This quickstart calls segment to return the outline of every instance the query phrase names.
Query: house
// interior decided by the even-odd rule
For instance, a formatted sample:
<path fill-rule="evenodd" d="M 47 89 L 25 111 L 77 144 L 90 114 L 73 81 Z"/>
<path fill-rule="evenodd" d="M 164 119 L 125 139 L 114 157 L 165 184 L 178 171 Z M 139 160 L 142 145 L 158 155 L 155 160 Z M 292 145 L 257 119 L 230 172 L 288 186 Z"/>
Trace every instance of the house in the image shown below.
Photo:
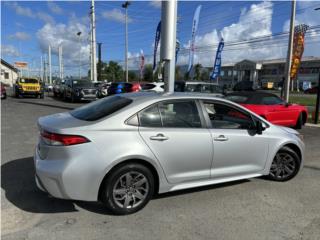
<path fill-rule="evenodd" d="M 1 59 L 1 63 L 0 68 L 1 75 L 0 80 L 3 84 L 8 85 L 12 87 L 15 83 L 18 77 L 18 73 L 20 71 L 12 65 L 5 61 L 6 60 Z"/>

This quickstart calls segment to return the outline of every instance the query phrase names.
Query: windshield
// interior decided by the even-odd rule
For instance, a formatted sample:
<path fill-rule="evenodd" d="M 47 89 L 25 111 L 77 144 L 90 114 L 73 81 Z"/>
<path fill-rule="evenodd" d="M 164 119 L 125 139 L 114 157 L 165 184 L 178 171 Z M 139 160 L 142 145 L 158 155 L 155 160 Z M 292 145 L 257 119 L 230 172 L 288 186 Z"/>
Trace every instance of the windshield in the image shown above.
<path fill-rule="evenodd" d="M 21 80 L 20 78 L 20 83 L 25 83 L 38 84 L 39 82 L 37 79 L 23 78 Z"/>
<path fill-rule="evenodd" d="M 246 103 L 248 99 L 248 96 L 238 95 L 227 95 L 229 96 L 224 97 L 228 100 L 238 103 Z"/>
<path fill-rule="evenodd" d="M 94 87 L 94 84 L 92 82 L 88 81 L 73 81 L 73 86 L 76 87 Z"/>
<path fill-rule="evenodd" d="M 98 120 L 107 116 L 125 107 L 130 104 L 134 100 L 119 96 L 114 96 L 112 97 L 108 97 L 91 103 L 83 106 L 72 111 L 70 113 L 72 116 L 78 119 L 88 121 L 93 121 Z"/>

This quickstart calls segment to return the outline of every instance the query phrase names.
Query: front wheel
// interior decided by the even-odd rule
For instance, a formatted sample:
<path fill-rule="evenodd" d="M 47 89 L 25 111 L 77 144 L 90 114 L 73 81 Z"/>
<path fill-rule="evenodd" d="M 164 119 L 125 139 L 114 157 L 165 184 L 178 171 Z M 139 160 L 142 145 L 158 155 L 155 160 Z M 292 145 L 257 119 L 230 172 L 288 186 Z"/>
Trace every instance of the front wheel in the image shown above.
<path fill-rule="evenodd" d="M 154 191 L 154 179 L 152 174 L 150 170 L 145 166 L 140 164 L 131 163 L 129 164 L 123 165 L 111 172 L 111 173 L 104 182 L 102 197 L 103 202 L 109 210 L 110 209 L 113 213 L 120 215 L 130 214 L 138 211 L 144 207 L 149 201 L 153 195 Z"/>
<path fill-rule="evenodd" d="M 287 181 L 291 179 L 296 176 L 300 168 L 301 160 L 297 153 L 292 150 L 293 149 L 286 147 L 284 147 L 279 150 L 274 159 L 271 166 L 270 171 L 268 178 L 275 181 Z"/>
<path fill-rule="evenodd" d="M 295 126 L 295 129 L 301 129 L 303 125 L 303 117 L 302 113 L 300 113 Z"/>

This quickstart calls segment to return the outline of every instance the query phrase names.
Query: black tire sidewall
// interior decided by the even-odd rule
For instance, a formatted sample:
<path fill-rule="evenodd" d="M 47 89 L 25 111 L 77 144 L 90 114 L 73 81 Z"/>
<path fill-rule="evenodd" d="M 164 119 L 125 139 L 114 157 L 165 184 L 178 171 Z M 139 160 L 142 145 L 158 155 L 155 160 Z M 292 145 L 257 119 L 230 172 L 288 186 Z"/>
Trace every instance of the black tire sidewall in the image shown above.
<path fill-rule="evenodd" d="M 287 177 L 282 179 L 277 179 L 279 178 L 274 177 L 269 174 L 268 177 L 270 180 L 284 182 L 290 180 L 295 177 L 298 173 L 300 169 L 301 161 L 300 157 L 298 156 L 296 152 L 291 149 L 287 147 L 283 147 L 276 153 L 286 153 L 290 154 L 293 158 L 295 162 L 295 166 L 296 166 L 294 171 L 291 175 Z M 274 162 L 274 159 L 273 160 Z"/>
<path fill-rule="evenodd" d="M 295 128 L 297 129 L 301 129 L 303 124 L 303 118 L 302 113 L 300 113 L 298 118 L 297 121 Z"/>
<path fill-rule="evenodd" d="M 123 215 L 135 213 L 145 207 L 145 206 L 149 201 L 152 197 L 154 193 L 154 178 L 151 172 L 148 168 L 143 165 L 134 163 L 124 165 L 120 166 L 112 171 L 105 181 L 104 185 L 104 189 L 102 199 L 107 208 L 117 215 Z M 116 182 L 119 178 L 119 177 L 130 171 L 134 171 L 142 173 L 147 179 L 149 184 L 149 192 L 143 203 L 136 207 L 131 209 L 125 209 L 118 207 L 114 201 L 113 196 L 113 188 Z"/>

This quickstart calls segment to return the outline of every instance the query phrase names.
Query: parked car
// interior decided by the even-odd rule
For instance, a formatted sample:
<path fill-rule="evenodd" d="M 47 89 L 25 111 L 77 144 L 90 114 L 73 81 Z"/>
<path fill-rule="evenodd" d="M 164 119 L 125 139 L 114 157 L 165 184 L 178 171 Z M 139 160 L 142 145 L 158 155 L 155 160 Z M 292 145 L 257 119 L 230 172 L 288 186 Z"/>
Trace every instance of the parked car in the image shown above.
<path fill-rule="evenodd" d="M 175 84 L 175 91 L 178 92 L 183 92 L 208 93 L 213 94 L 216 96 L 223 96 L 223 89 L 218 84 L 210 82 L 192 81 L 176 81 Z"/>
<path fill-rule="evenodd" d="M 38 121 L 41 135 L 35 151 L 34 159 L 36 172 L 35 178 L 38 188 L 57 198 L 87 201 L 102 201 L 108 209 L 117 214 L 130 214 L 142 209 L 155 194 L 261 176 L 265 175 L 275 181 L 286 181 L 294 177 L 303 166 L 304 156 L 304 145 L 298 132 L 292 129 L 274 125 L 256 114 L 236 104 L 221 98 L 216 98 L 206 94 L 189 94 L 185 93 L 163 94 L 140 92 L 107 97 L 68 112 L 42 117 Z"/>
<path fill-rule="evenodd" d="M 256 85 L 251 81 L 241 81 L 237 83 L 236 83 L 233 88 L 233 91 L 253 91 L 259 88 L 257 85 Z"/>
<path fill-rule="evenodd" d="M 98 92 L 97 94 L 98 98 L 102 98 L 107 96 L 108 94 L 108 90 L 111 84 L 111 83 L 104 82 L 99 85 L 97 90 Z"/>
<path fill-rule="evenodd" d="M 15 95 L 16 97 L 31 96 L 37 97 L 44 98 L 44 90 L 43 83 L 38 79 L 34 78 L 20 77 L 22 78 L 18 78 L 15 85 Z"/>
<path fill-rule="evenodd" d="M 108 95 L 111 95 L 123 93 L 137 92 L 141 90 L 141 88 L 140 83 L 135 83 L 119 82 L 115 82 L 117 83 L 112 83 L 108 89 Z"/>
<path fill-rule="evenodd" d="M 139 84 L 141 85 L 141 91 L 146 91 L 159 92 L 163 92 L 164 90 L 164 83 L 162 82 L 153 82 L 151 83 L 143 83 Z"/>
<path fill-rule="evenodd" d="M 1 99 L 6 99 L 7 97 L 6 89 L 3 83 L 1 81 Z"/>
<path fill-rule="evenodd" d="M 69 79 L 65 82 L 64 93 L 63 97 L 66 101 L 66 98 L 72 102 L 84 100 L 96 100 L 97 98 L 97 91 L 92 82 L 93 81 L 83 80 L 73 80 Z"/>
<path fill-rule="evenodd" d="M 317 94 L 318 88 L 318 86 L 316 86 L 311 88 L 310 88 L 304 91 L 305 94 Z"/>
<path fill-rule="evenodd" d="M 276 95 L 269 93 L 257 91 L 251 91 L 247 92 L 236 92 L 230 93 L 226 95 L 226 99 L 233 101 L 245 107 L 271 122 L 274 124 L 290 127 L 294 127 L 300 129 L 307 122 L 308 111 L 306 107 L 301 105 L 295 104 L 291 104 L 287 103 Z"/>
<path fill-rule="evenodd" d="M 61 97 L 63 96 L 65 84 L 65 80 L 61 79 L 58 79 L 54 81 L 53 90 L 54 97 Z"/>

